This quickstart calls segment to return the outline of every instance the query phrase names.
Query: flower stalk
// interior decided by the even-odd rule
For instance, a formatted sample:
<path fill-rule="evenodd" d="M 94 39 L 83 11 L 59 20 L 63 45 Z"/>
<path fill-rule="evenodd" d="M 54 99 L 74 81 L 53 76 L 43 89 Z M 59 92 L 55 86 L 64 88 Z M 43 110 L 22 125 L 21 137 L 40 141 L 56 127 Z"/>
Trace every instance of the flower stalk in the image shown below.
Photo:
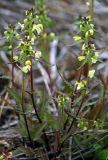
<path fill-rule="evenodd" d="M 94 16 L 94 0 L 91 0 L 90 5 L 90 13 L 92 19 Z"/>
<path fill-rule="evenodd" d="M 23 115 L 24 120 L 27 132 L 28 133 L 28 137 L 32 147 L 34 148 L 33 142 L 31 137 L 28 125 L 27 120 L 27 119 L 24 107 L 24 74 L 23 72 L 22 85 L 22 90 L 21 99 L 21 103 Z"/>

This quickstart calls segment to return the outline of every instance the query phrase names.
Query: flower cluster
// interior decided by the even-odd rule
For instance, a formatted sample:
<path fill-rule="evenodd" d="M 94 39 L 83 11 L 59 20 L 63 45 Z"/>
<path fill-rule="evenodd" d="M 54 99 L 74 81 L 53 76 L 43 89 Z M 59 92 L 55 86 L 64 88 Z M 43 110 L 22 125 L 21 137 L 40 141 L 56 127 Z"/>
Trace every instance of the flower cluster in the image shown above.
<path fill-rule="evenodd" d="M 42 32 L 43 32 L 43 25 L 40 23 L 38 15 L 37 16 L 34 9 L 29 9 L 31 10 L 26 11 L 26 17 L 23 22 L 23 23 L 18 22 L 18 32 L 15 27 L 10 26 L 6 32 L 5 30 L 5 36 L 7 40 L 9 43 L 9 48 L 13 48 L 13 44 L 15 36 L 17 38 L 18 42 L 17 48 L 19 49 L 19 54 L 12 57 L 15 62 L 20 61 L 21 67 L 18 67 L 25 73 L 26 73 L 30 71 L 31 66 L 30 62 L 29 64 L 27 63 L 31 61 L 29 60 L 33 58 L 31 57 L 35 57 L 37 61 L 40 57 L 41 59 L 41 51 L 37 51 L 37 49 L 35 47 L 35 41 L 40 37 Z"/>
<path fill-rule="evenodd" d="M 78 60 L 81 64 L 81 68 L 82 67 L 86 64 L 88 64 L 89 65 L 88 78 L 91 79 L 95 76 L 95 71 L 96 70 L 92 69 L 89 68 L 99 60 L 99 56 L 97 50 L 96 52 L 96 47 L 93 41 L 95 29 L 94 30 L 94 25 L 92 20 L 91 17 L 82 17 L 79 22 L 78 24 L 79 30 L 79 34 L 73 37 L 74 40 L 76 41 L 80 41 L 82 45 L 82 51 L 80 55 L 78 56 Z M 78 89 L 84 88 L 86 86 L 85 81 L 86 80 L 82 80 L 81 82 L 76 82 L 77 88 Z M 84 83 L 82 82 L 84 81 Z"/>
<path fill-rule="evenodd" d="M 79 39 L 82 43 L 82 52 L 80 56 L 78 58 L 79 61 L 83 63 L 83 64 L 88 63 L 91 65 L 97 62 L 99 58 L 97 51 L 96 53 L 96 48 L 94 43 L 93 40 L 94 33 L 95 29 L 94 30 L 94 25 L 90 17 L 82 17 L 79 23 L 79 35 L 73 37 L 75 41 L 79 41 Z"/>
<path fill-rule="evenodd" d="M 4 33 L 5 38 L 8 45 L 7 44 L 8 48 L 6 48 L 10 51 L 12 51 L 14 43 L 14 41 L 19 39 L 19 35 L 16 31 L 16 30 L 15 26 L 11 25 L 9 25 L 7 29 Z"/>
<path fill-rule="evenodd" d="M 28 73 L 30 71 L 31 67 L 31 61 L 29 60 L 28 59 L 25 63 L 25 65 L 22 69 L 22 70 L 24 73 Z"/>
<path fill-rule="evenodd" d="M 87 82 L 84 80 L 83 80 L 79 82 L 76 81 L 75 85 L 77 86 L 77 90 L 84 89 L 86 86 Z"/>

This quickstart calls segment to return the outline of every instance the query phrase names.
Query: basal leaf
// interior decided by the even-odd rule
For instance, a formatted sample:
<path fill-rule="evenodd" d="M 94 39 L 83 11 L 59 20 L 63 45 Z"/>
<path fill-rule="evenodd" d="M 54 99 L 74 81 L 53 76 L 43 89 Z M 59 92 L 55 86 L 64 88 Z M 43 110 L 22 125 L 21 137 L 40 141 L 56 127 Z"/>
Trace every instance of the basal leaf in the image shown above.
<path fill-rule="evenodd" d="M 7 89 L 7 90 L 11 97 L 15 99 L 19 107 L 20 105 L 21 107 L 21 98 L 15 90 L 16 89 L 8 88 Z"/>
<path fill-rule="evenodd" d="M 23 146 L 19 147 L 16 149 L 23 153 L 30 156 L 34 156 L 35 154 L 32 148 L 28 147 L 24 147 Z"/>
<path fill-rule="evenodd" d="M 47 123 L 45 123 L 47 122 L 43 123 L 38 126 L 34 129 L 33 130 L 31 133 L 31 136 L 33 140 L 37 139 L 37 138 L 44 128 L 46 127 Z"/>

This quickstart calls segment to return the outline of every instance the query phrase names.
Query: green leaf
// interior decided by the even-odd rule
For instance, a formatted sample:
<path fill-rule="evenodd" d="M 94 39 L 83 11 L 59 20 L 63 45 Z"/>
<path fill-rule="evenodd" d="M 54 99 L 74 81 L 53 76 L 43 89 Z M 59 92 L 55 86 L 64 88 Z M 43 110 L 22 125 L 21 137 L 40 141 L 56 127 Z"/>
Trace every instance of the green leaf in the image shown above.
<path fill-rule="evenodd" d="M 37 138 L 44 128 L 46 127 L 47 123 L 46 122 L 39 125 L 39 126 L 32 130 L 34 131 L 31 132 L 31 136 L 33 140 L 37 139 Z"/>
<path fill-rule="evenodd" d="M 17 93 L 15 90 L 14 88 L 14 90 L 11 88 L 7 88 L 7 90 L 11 97 L 15 99 L 19 107 L 20 105 L 21 107 L 21 98 Z"/>
<path fill-rule="evenodd" d="M 18 131 L 20 132 L 21 136 L 25 137 L 29 137 L 28 136 L 27 130 L 25 126 L 25 122 L 23 116 L 20 116 L 19 124 Z"/>
<path fill-rule="evenodd" d="M 108 149 L 103 149 L 105 150 L 101 150 L 100 152 L 97 152 L 96 156 L 98 160 L 107 160 L 108 158 Z"/>
<path fill-rule="evenodd" d="M 73 87 L 69 82 L 65 81 L 64 80 L 64 85 L 65 89 L 68 94 L 72 94 L 73 92 Z"/>
<path fill-rule="evenodd" d="M 25 147 L 21 146 L 23 147 L 19 147 L 16 149 L 23 153 L 30 156 L 34 156 L 35 154 L 32 148 L 28 147 Z"/>
<path fill-rule="evenodd" d="M 97 143 L 93 145 L 93 146 L 95 150 L 96 151 L 102 149 L 102 146 L 99 144 Z"/>

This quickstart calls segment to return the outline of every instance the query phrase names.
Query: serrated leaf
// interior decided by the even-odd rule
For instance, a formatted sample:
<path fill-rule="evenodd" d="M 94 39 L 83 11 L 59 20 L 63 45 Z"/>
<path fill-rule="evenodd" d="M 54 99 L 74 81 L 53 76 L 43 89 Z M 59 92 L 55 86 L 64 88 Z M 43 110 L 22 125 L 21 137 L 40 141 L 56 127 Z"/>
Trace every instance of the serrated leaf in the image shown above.
<path fill-rule="evenodd" d="M 37 139 L 37 138 L 44 128 L 46 127 L 47 123 L 45 122 L 46 123 L 39 124 L 39 126 L 32 130 L 34 131 L 31 132 L 31 136 L 33 140 Z"/>

